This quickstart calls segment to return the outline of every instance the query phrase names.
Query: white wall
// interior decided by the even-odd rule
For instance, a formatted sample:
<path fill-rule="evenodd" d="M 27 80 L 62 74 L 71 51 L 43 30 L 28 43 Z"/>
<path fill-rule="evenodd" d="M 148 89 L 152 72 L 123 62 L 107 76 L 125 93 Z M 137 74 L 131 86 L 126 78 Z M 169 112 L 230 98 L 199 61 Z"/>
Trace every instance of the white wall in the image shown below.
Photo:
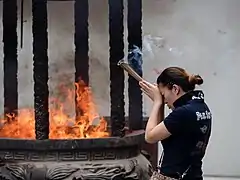
<path fill-rule="evenodd" d="M 155 81 L 156 75 L 154 68 L 160 70 L 171 65 L 178 65 L 187 68 L 190 72 L 202 75 L 205 81 L 202 87 L 205 92 L 206 100 L 210 107 L 214 116 L 213 123 L 213 131 L 208 150 L 207 155 L 204 160 L 204 168 L 205 174 L 212 175 L 240 175 L 240 163 L 238 153 L 240 150 L 240 144 L 238 139 L 240 122 L 237 115 L 239 94 L 237 81 L 240 74 L 238 70 L 240 63 L 238 60 L 240 53 L 240 35 L 239 37 L 240 28 L 238 18 L 240 14 L 240 0 L 153 0 L 149 1 L 145 0 L 143 3 L 144 45 L 144 76 L 151 81 Z M 53 90 L 57 83 L 64 82 L 67 84 L 73 82 L 74 58 L 73 33 L 74 29 L 73 22 L 73 2 L 50 2 L 48 6 L 49 12 L 49 39 L 50 79 L 51 93 L 55 93 Z M 90 72 L 91 84 L 94 94 L 96 102 L 99 107 L 99 112 L 104 115 L 109 115 L 109 104 L 108 35 L 108 17 L 107 0 L 90 0 L 90 44 L 91 50 L 90 55 L 91 67 Z M 24 49 L 19 49 L 19 107 L 33 106 L 33 97 L 32 93 L 33 85 L 32 75 L 31 32 L 31 3 L 26 1 L 25 6 L 24 18 L 26 21 L 24 25 Z M 152 104 L 145 100 L 144 105 L 144 112 L 148 114 Z M 3 84 L 2 64 L 0 62 L 0 84 Z M 3 45 L 1 41 L 0 46 L 0 60 L 3 56 L 2 49 Z M 1 113 L 3 109 L 3 99 L 0 98 Z M 3 97 L 3 85 L 0 88 L 0 97 Z M 0 31 L 2 31 L 2 24 L 0 24 Z M 2 12 L 2 4 L 0 4 L 0 9 Z"/>

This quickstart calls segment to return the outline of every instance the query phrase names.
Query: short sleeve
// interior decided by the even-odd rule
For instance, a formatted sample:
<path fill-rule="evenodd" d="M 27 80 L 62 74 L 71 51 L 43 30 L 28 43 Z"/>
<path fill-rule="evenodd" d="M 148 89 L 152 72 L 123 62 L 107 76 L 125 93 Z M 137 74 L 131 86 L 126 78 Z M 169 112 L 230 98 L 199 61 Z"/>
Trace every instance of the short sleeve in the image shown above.
<path fill-rule="evenodd" d="M 172 135 L 177 134 L 184 132 L 186 132 L 192 129 L 194 125 L 193 119 L 191 113 L 185 108 L 181 107 L 174 110 L 165 118 L 163 122 L 167 129 Z"/>

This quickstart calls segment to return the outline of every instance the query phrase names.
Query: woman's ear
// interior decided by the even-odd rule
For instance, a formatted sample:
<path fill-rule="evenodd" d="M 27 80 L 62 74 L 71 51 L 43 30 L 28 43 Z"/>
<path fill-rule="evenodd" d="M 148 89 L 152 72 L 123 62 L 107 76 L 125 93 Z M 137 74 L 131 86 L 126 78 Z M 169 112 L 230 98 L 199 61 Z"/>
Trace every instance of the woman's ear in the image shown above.
<path fill-rule="evenodd" d="M 180 87 L 177 85 L 175 84 L 172 86 L 172 90 L 175 95 L 179 95 L 180 91 Z"/>

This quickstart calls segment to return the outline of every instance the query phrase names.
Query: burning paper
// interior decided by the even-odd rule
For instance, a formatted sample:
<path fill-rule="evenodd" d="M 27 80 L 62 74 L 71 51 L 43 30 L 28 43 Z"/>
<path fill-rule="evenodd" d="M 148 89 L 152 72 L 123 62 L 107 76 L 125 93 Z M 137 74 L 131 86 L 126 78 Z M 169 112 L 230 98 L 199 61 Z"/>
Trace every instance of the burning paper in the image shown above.
<path fill-rule="evenodd" d="M 91 138 L 96 138 L 109 137 L 109 133 L 107 130 L 107 122 L 104 118 L 99 116 L 97 109 L 94 103 L 92 93 L 89 87 L 85 85 L 83 81 L 78 81 L 72 88 L 60 85 L 58 90 L 61 90 L 61 94 L 66 98 L 61 99 L 60 97 L 50 97 L 49 118 L 50 124 L 49 131 L 50 129 L 49 138 L 52 139 L 68 139 Z M 33 107 L 28 109 L 19 109 L 17 117 L 7 115 L 10 121 L 4 118 L 0 118 L 0 137 L 9 138 L 14 138 L 35 139 L 35 120 L 34 111 Z M 75 115 L 71 116 L 65 111 L 70 106 L 75 105 L 76 100 L 76 108 L 82 111 L 81 116 L 76 117 Z"/>

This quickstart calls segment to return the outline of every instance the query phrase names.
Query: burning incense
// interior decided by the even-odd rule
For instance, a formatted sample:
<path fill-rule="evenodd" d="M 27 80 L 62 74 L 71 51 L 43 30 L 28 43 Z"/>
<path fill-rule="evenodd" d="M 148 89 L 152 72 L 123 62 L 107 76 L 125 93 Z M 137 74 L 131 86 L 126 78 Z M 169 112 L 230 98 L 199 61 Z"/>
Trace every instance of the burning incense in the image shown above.
<path fill-rule="evenodd" d="M 139 76 L 137 72 L 132 69 L 134 68 L 131 68 L 131 67 L 128 63 L 123 60 L 121 60 L 118 62 L 118 66 L 122 67 L 126 72 L 127 72 L 138 81 L 142 81 L 144 79 L 140 76 Z"/>
<path fill-rule="evenodd" d="M 125 60 L 120 60 L 117 65 L 121 67 L 126 71 L 133 77 L 138 81 L 142 81 L 144 79 L 141 77 L 142 73 L 142 53 L 140 49 L 136 46 L 134 44 L 133 49 L 130 50 L 128 54 L 128 62 L 123 61 Z"/>

